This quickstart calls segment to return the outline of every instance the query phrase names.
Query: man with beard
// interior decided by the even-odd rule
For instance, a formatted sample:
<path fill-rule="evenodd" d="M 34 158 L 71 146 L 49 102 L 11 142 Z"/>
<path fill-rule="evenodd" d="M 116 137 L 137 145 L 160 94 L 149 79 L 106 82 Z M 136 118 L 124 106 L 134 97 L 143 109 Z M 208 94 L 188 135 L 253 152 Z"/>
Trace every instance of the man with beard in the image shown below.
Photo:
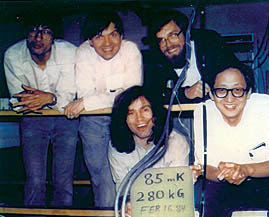
<path fill-rule="evenodd" d="M 214 71 L 211 71 L 215 64 L 226 61 L 231 62 L 236 58 L 217 32 L 211 30 L 191 29 L 191 35 L 190 42 L 186 42 L 186 34 L 189 22 L 187 16 L 176 10 L 164 10 L 157 12 L 150 26 L 149 31 L 152 38 L 152 51 L 149 59 L 144 60 L 145 67 L 144 74 L 144 85 L 155 89 L 156 94 L 163 98 L 163 103 L 168 105 L 172 91 L 186 63 L 186 50 L 188 45 L 191 50 L 190 54 L 189 65 L 185 79 L 179 88 L 173 103 L 177 104 L 184 103 L 194 103 L 201 102 L 203 97 L 203 86 L 202 81 L 205 81 L 205 95 L 208 95 L 210 89 L 207 83 L 214 77 Z M 174 128 L 181 133 L 186 136 L 188 142 L 191 146 L 192 112 L 182 112 L 179 119 L 178 113 L 172 113 Z M 190 162 L 193 162 L 193 153 L 190 156 Z"/>
<path fill-rule="evenodd" d="M 181 73 L 186 62 L 185 53 L 186 55 L 186 33 L 188 25 L 188 18 L 180 12 L 175 10 L 158 11 L 150 28 L 150 30 L 154 44 L 150 62 L 145 62 L 146 66 L 145 73 L 145 85 L 160 90 L 165 98 L 165 103 L 169 102 L 168 100 L 171 94 L 171 90 L 176 83 L 178 78 Z M 178 95 L 180 103 L 185 102 L 191 103 L 201 101 L 202 95 L 202 80 L 206 82 L 205 87 L 205 96 L 209 91 L 209 87 L 207 83 L 211 76 L 211 69 L 214 64 L 229 59 L 234 59 L 235 57 L 218 34 L 214 31 L 210 30 L 192 29 L 190 45 L 191 49 L 191 56 L 189 62 L 190 63 L 189 68 L 186 73 L 186 78 L 178 92 Z M 158 42 L 157 51 L 155 50 L 157 43 Z"/>
<path fill-rule="evenodd" d="M 61 40 L 56 40 L 57 32 L 62 26 L 56 16 L 52 15 L 51 11 L 42 13 L 40 11 L 36 14 L 28 17 L 23 17 L 27 38 L 14 44 L 6 51 L 4 59 L 4 65 L 5 73 L 10 94 L 17 102 L 13 103 L 14 110 L 20 113 L 39 113 L 39 109 L 55 109 L 62 112 L 64 107 L 75 98 L 74 60 L 76 47 L 67 41 Z M 30 117 L 24 116 L 21 124 L 23 160 L 26 173 L 26 177 L 24 203 L 26 207 L 45 207 L 46 198 L 46 177 L 48 149 L 50 143 L 52 145 L 53 161 L 52 167 L 53 197 L 51 205 L 63 207 L 72 205 L 73 195 L 73 172 L 77 140 L 78 124 L 78 120 L 70 120 L 63 116 L 38 116 Z"/>

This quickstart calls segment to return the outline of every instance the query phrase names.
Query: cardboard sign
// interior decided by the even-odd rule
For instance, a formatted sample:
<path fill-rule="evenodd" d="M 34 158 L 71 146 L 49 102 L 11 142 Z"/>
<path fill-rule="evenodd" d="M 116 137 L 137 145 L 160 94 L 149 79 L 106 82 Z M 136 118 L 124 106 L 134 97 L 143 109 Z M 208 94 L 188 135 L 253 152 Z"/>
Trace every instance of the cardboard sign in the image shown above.
<path fill-rule="evenodd" d="M 135 181 L 132 186 L 131 191 L 131 195 L 132 217 L 194 217 L 194 196 L 192 172 L 188 166 L 184 167 L 179 167 L 152 169 L 148 169 L 143 172 Z"/>

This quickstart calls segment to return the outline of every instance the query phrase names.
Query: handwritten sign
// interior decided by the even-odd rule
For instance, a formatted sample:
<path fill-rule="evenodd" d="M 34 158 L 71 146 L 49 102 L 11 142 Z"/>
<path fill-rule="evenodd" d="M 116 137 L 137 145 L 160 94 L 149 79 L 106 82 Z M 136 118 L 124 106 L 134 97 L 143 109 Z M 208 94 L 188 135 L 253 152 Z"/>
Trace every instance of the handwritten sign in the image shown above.
<path fill-rule="evenodd" d="M 135 181 L 132 186 L 131 191 L 131 195 L 132 217 L 194 217 L 194 205 L 192 173 L 188 166 L 184 167 L 160 168 L 156 169 L 154 168 L 145 170 Z"/>

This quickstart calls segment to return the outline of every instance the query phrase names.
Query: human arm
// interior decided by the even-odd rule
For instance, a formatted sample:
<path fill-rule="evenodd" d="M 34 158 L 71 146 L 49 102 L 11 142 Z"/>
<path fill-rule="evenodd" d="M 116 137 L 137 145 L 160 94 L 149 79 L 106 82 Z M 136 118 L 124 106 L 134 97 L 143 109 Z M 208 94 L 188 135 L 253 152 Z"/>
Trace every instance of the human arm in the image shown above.
<path fill-rule="evenodd" d="M 130 201 L 126 202 L 125 211 L 125 213 L 126 217 L 131 217 L 132 215 L 132 210 L 131 203 Z"/>
<path fill-rule="evenodd" d="M 37 84 L 33 81 L 34 79 L 33 73 L 29 69 L 29 64 L 27 63 L 21 62 L 23 58 L 18 58 L 22 48 L 20 46 L 18 50 L 13 48 L 9 50 L 5 53 L 4 62 L 4 66 L 7 83 L 9 90 L 11 96 L 18 99 L 13 105 L 14 108 L 18 106 L 23 107 L 15 111 L 25 113 L 32 112 L 36 112 L 40 109 L 47 105 L 52 105 L 55 103 L 56 97 L 53 93 L 46 91 L 42 91 L 35 88 Z M 23 45 L 23 41 L 18 44 L 21 46 Z"/>
<path fill-rule="evenodd" d="M 57 98 L 57 103 L 53 106 L 49 106 L 52 108 L 61 112 L 63 112 L 64 108 L 71 102 L 75 99 L 76 95 L 75 74 L 75 56 L 77 47 L 70 43 L 66 41 L 62 40 L 55 40 L 56 52 L 56 61 L 57 65 L 53 70 L 53 66 L 51 66 L 50 74 L 51 73 L 56 73 L 55 80 L 53 83 L 55 86 L 51 89 L 55 89 L 54 94 L 55 94 Z M 55 76 L 51 75 L 52 79 Z"/>
<path fill-rule="evenodd" d="M 209 165 L 207 165 L 206 170 L 206 178 L 212 181 L 219 182 L 217 181 L 221 181 L 218 177 L 218 176 L 220 172 L 221 171 L 217 168 L 213 166 Z M 194 164 L 196 165 L 191 165 L 190 168 L 192 169 L 193 173 L 194 180 L 196 181 L 197 178 L 201 175 L 203 175 L 203 168 L 204 166 L 200 164 Z"/>
<path fill-rule="evenodd" d="M 232 184 L 239 185 L 247 178 L 250 177 L 256 177 L 254 178 L 263 177 L 268 177 L 269 175 L 269 161 L 265 161 L 265 162 L 246 164 L 239 164 L 231 162 L 220 162 L 218 166 L 219 167 L 210 166 L 212 165 L 207 165 L 206 174 L 206 178 L 213 181 L 223 181 L 225 180 Z"/>
<path fill-rule="evenodd" d="M 187 87 L 184 89 L 184 93 L 186 97 L 187 98 L 191 100 L 198 97 L 199 98 L 203 98 L 203 85 L 201 80 L 198 81 L 193 85 L 189 87 Z M 208 84 L 206 82 L 205 85 L 205 95 L 206 95 L 210 92 L 210 88 Z"/>
<path fill-rule="evenodd" d="M 42 91 L 37 94 L 41 96 L 39 104 L 47 104 L 51 108 L 61 111 L 69 102 L 73 100 L 75 96 L 74 73 L 74 59 L 76 47 L 65 41 L 56 39 L 52 47 L 52 55 L 53 57 L 49 63 L 47 64 L 45 69 L 40 69 L 32 60 L 27 48 L 25 39 L 7 50 L 5 57 L 4 64 L 8 87 L 11 96 L 22 92 L 27 93 L 33 92 L 33 90 L 25 90 L 22 85 L 30 87 L 28 88 L 33 88 L 35 93 L 37 90 Z M 49 96 L 53 96 L 54 99 L 52 103 L 49 103 L 48 97 L 42 97 L 47 94 Z"/>
<path fill-rule="evenodd" d="M 24 91 L 24 89 L 22 87 L 23 84 L 29 86 L 31 85 L 28 80 L 26 76 L 24 74 L 24 70 L 22 62 L 20 60 L 17 55 L 16 56 L 17 51 L 10 48 L 10 49 L 7 50 L 4 56 L 4 70 L 7 84 L 9 91 L 10 96 L 12 97 L 15 94 Z"/>
<path fill-rule="evenodd" d="M 196 182 L 198 177 L 203 174 L 203 166 L 199 164 L 200 165 L 190 165 L 190 169 L 192 170 L 193 179 L 193 183 L 194 183 Z"/>
<path fill-rule="evenodd" d="M 142 67 L 143 69 L 142 60 L 142 56 L 136 44 L 132 42 L 128 41 L 125 41 L 125 44 L 126 54 L 122 53 L 125 58 L 124 63 L 124 70 L 123 70 L 125 77 L 123 85 L 123 89 L 125 90 L 130 87 L 135 85 L 142 86 L 143 84 L 143 72 Z"/>
<path fill-rule="evenodd" d="M 108 157 L 112 175 L 114 181 L 116 185 L 116 189 L 118 192 L 118 189 L 122 180 L 129 171 L 132 166 L 130 163 L 131 159 L 128 160 L 129 156 L 130 155 L 126 153 L 122 153 L 118 152 L 112 145 L 110 141 L 108 152 Z"/>
<path fill-rule="evenodd" d="M 80 98 L 68 104 L 64 109 L 64 114 L 70 119 L 77 118 L 79 115 L 84 109 L 84 107 L 83 98 Z"/>
<path fill-rule="evenodd" d="M 227 180 L 229 183 L 238 185 L 242 183 L 247 177 L 256 177 L 254 178 L 261 177 L 268 177 L 269 175 L 269 161 L 265 161 L 265 162 L 246 164 L 240 164 L 229 162 L 220 162 L 218 167 L 220 171 L 218 174 L 218 179 L 221 180 Z"/>
<path fill-rule="evenodd" d="M 77 50 L 76 76 L 78 95 L 79 98 L 83 98 L 85 110 L 91 110 L 108 107 L 112 107 L 115 97 L 130 86 L 138 85 L 142 85 L 142 56 L 134 43 L 122 41 L 122 46 L 118 54 L 109 61 L 100 60 L 100 57 L 95 54 L 94 50 L 85 43 Z"/>
<path fill-rule="evenodd" d="M 132 161 L 133 158 L 129 154 L 123 153 L 118 152 L 114 147 L 113 148 L 111 142 L 109 145 L 108 153 L 108 157 L 110 165 L 112 175 L 113 179 L 116 184 L 116 188 L 117 192 L 119 188 L 121 182 L 132 167 L 133 162 Z M 125 205 L 125 213 L 126 217 L 131 217 L 131 204 L 127 196 L 127 201 Z M 120 202 L 121 200 L 122 202 L 123 195 L 120 196 Z M 119 205 L 121 206 L 121 202 L 120 203 Z"/>
<path fill-rule="evenodd" d="M 28 113 L 29 112 L 39 112 L 37 111 L 47 105 L 52 105 L 56 104 L 57 101 L 56 96 L 52 93 L 41 91 L 37 89 L 33 88 L 24 85 L 22 86 L 24 90 L 24 91 L 20 93 L 12 95 L 16 98 L 19 98 L 19 102 L 13 104 L 13 107 L 22 106 L 24 107 L 20 109 L 16 112 Z"/>
<path fill-rule="evenodd" d="M 104 83 L 102 83 L 106 79 L 102 76 L 103 72 L 98 70 L 99 67 L 102 71 L 102 66 L 98 67 L 97 65 L 100 63 L 93 63 L 89 57 L 89 60 L 84 61 L 79 59 L 75 67 L 76 79 L 77 95 L 79 100 L 73 102 L 67 106 L 66 111 L 75 114 L 82 111 L 84 109 L 88 111 L 112 106 L 114 97 L 113 95 L 117 92 L 110 92 L 104 89 Z M 80 57 L 83 58 L 85 57 Z"/>

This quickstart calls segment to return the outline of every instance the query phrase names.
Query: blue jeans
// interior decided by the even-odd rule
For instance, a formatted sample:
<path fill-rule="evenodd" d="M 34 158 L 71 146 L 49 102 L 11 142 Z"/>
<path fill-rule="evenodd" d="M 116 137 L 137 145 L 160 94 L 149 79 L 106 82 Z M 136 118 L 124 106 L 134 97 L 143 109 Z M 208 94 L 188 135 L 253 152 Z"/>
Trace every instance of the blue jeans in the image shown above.
<path fill-rule="evenodd" d="M 268 185 L 269 179 L 267 178 L 254 178 L 245 181 L 239 185 L 234 185 L 227 182 L 222 183 L 206 180 L 205 193 L 205 200 L 204 217 L 230 217 L 233 211 L 248 210 L 268 210 L 269 204 L 269 189 Z M 202 179 L 200 179 L 195 185 L 197 192 L 201 193 Z M 196 202 L 196 209 L 200 212 L 200 195 L 197 195 Z"/>
<path fill-rule="evenodd" d="M 25 192 L 24 201 L 25 206 L 36 206 L 41 207 L 46 205 L 46 185 L 48 148 L 51 141 L 53 157 L 52 169 L 53 199 L 51 203 L 52 206 L 72 206 L 73 194 L 73 175 L 76 147 L 78 139 L 78 120 L 69 120 L 65 117 L 59 117 L 25 117 L 22 121 L 21 125 L 22 135 L 22 139 L 23 157 L 26 174 Z"/>
<path fill-rule="evenodd" d="M 94 195 L 94 203 L 96 207 L 114 207 L 115 192 L 116 194 L 115 184 L 112 177 L 108 160 L 108 146 L 110 138 L 110 133 L 109 126 L 112 119 L 108 116 L 80 116 L 80 122 L 79 131 L 82 141 L 84 158 L 89 172 L 91 176 L 91 181 L 93 189 Z"/>

